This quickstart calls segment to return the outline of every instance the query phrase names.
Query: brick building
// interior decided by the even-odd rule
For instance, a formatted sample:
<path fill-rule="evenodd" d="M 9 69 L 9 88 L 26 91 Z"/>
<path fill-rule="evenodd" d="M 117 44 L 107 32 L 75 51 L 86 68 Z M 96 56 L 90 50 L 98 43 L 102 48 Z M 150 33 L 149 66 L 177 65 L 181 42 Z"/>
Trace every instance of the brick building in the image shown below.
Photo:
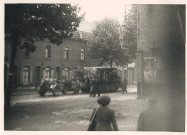
<path fill-rule="evenodd" d="M 97 65 L 97 61 L 90 59 L 89 54 L 88 56 L 87 42 L 91 36 L 91 29 L 92 27 L 90 23 L 86 22 L 82 22 L 81 21 L 80 26 L 71 39 L 65 39 L 62 44 L 58 46 L 49 42 L 47 39 L 42 41 L 35 41 L 36 49 L 33 53 L 29 53 L 25 51 L 27 50 L 22 49 L 18 49 L 15 61 L 14 74 L 14 82 L 15 80 L 17 86 L 23 86 L 21 85 L 31 86 L 36 84 L 39 83 L 42 77 L 46 76 L 50 78 L 61 79 L 63 78 L 70 79 L 75 72 L 76 70 L 80 70 L 84 67 L 92 66 L 96 66 Z M 5 50 L 7 56 L 8 54 L 7 42 L 6 45 Z"/>
<path fill-rule="evenodd" d="M 137 5 L 137 51 L 136 64 L 137 72 L 138 94 L 140 96 L 148 96 L 153 95 L 158 97 L 160 102 L 159 105 L 161 109 L 167 113 L 167 118 L 163 119 L 164 127 L 165 131 L 183 131 L 184 133 L 185 127 L 185 64 L 185 13 L 186 8 L 185 5 Z"/>

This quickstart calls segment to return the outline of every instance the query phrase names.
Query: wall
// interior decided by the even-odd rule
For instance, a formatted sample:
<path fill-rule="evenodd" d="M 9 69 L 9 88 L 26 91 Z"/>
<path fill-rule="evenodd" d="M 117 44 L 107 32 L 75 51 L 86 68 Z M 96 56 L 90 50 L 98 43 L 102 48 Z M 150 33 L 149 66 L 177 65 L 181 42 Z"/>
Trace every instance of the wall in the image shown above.
<path fill-rule="evenodd" d="M 179 8 L 185 15 L 185 6 L 171 5 L 137 5 L 137 9 L 138 12 L 137 17 L 139 16 L 138 27 L 140 30 L 140 34 L 137 40 L 137 44 L 138 52 L 142 52 L 142 57 L 139 57 L 141 53 L 137 53 L 137 63 L 144 65 L 137 68 L 138 74 L 137 79 L 142 79 L 139 81 L 140 87 L 137 87 L 140 89 L 139 95 L 144 96 L 148 96 L 153 95 L 158 97 L 160 102 L 159 107 L 167 113 L 168 113 L 167 118 L 162 120 L 165 122 L 165 131 L 184 131 L 185 127 L 185 73 L 185 41 L 183 28 L 182 24 L 186 24 L 183 21 L 181 24 L 181 17 L 184 19 L 186 17 L 179 13 Z M 150 70 L 156 70 L 156 77 L 154 81 L 145 81 L 145 75 L 144 77 L 145 67 L 145 61 L 148 57 L 152 57 L 156 58 L 155 66 Z"/>
<path fill-rule="evenodd" d="M 44 75 L 44 69 L 47 67 L 51 68 L 50 69 L 51 77 L 53 78 L 57 78 L 62 79 L 63 72 L 64 68 L 68 67 L 71 70 L 67 72 L 71 72 L 73 68 L 75 68 L 79 69 L 86 66 L 96 66 L 98 62 L 95 60 L 90 59 L 86 45 L 86 41 L 77 40 L 74 39 L 70 40 L 64 40 L 62 44 L 58 46 L 54 44 L 49 43 L 47 40 L 41 41 L 35 41 L 36 49 L 33 53 L 30 53 L 30 56 L 24 56 L 25 50 L 23 49 L 18 49 L 15 61 L 15 68 L 14 75 L 15 73 L 15 78 L 14 80 L 16 81 L 17 85 L 24 85 L 23 82 L 23 69 L 25 66 L 29 67 L 30 71 L 30 75 L 29 80 L 30 78 L 30 83 L 26 85 L 29 85 L 34 85 L 39 82 Z M 51 58 L 46 58 L 45 53 L 46 44 L 47 45 L 48 45 L 51 44 Z M 69 59 L 67 60 L 64 59 L 64 49 L 65 47 L 69 47 Z M 84 53 L 85 57 L 84 61 L 81 60 L 81 49 L 85 49 Z M 71 73 L 69 78 L 71 78 L 72 74 L 73 73 Z M 39 76 L 37 75 L 40 74 Z"/>

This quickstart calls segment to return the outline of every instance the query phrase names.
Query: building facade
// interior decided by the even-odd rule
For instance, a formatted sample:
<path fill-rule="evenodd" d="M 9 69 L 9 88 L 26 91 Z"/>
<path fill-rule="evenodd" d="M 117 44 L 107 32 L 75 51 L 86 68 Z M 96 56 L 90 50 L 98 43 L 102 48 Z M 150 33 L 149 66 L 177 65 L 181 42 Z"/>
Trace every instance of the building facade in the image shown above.
<path fill-rule="evenodd" d="M 88 52 L 87 43 L 89 39 L 90 37 L 91 39 L 91 32 L 86 31 L 89 26 L 87 22 L 84 22 L 79 25 L 85 31 L 81 31 L 81 29 L 78 29 L 78 31 L 76 31 L 71 39 L 64 39 L 62 44 L 58 46 L 49 42 L 47 39 L 40 41 L 35 41 L 36 49 L 33 53 L 29 52 L 28 52 L 24 49 L 20 49 L 18 48 L 15 60 L 14 73 L 13 72 L 14 78 L 14 82 L 16 82 L 16 86 L 32 86 L 38 84 L 44 76 L 50 78 L 61 80 L 62 79 L 71 79 L 74 74 L 77 70 L 82 70 L 83 68 L 84 67 L 95 66 L 97 65 L 97 61 L 90 58 Z M 5 52 L 8 52 L 8 49 L 6 49 Z M 87 23 L 86 27 L 83 26 Z"/>
<path fill-rule="evenodd" d="M 145 95 L 150 92 L 146 92 L 145 87 L 143 89 L 143 84 L 147 85 L 148 84 L 166 80 L 170 75 L 166 68 L 167 59 L 173 59 L 176 63 L 174 56 L 168 56 L 173 55 L 170 51 L 172 45 L 175 47 L 179 42 L 180 38 L 184 36 L 185 31 L 185 23 L 184 19 L 185 9 L 183 5 L 137 5 L 137 56 L 136 60 L 137 72 L 137 81 L 139 86 L 139 92 Z M 183 30 L 183 32 L 179 31 Z M 179 52 L 175 52 L 176 54 Z"/>
<path fill-rule="evenodd" d="M 159 105 L 160 109 L 164 111 L 167 115 L 167 117 L 163 118 L 162 121 L 165 125 L 163 125 L 165 131 L 174 131 L 185 132 L 185 68 L 185 21 L 186 5 L 137 5 L 137 52 L 136 63 L 137 73 L 138 95 L 141 97 L 154 96 L 158 97 L 159 101 Z"/>

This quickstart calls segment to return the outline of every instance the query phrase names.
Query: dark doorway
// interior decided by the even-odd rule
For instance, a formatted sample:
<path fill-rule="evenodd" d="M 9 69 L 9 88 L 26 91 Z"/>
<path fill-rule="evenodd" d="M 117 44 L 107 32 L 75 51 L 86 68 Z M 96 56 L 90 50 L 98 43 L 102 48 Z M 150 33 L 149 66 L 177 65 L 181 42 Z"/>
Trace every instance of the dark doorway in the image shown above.
<path fill-rule="evenodd" d="M 59 80 L 60 80 L 60 67 L 56 67 L 56 79 Z"/>
<path fill-rule="evenodd" d="M 40 78 L 40 66 L 36 66 L 35 69 L 35 83 L 36 85 L 39 84 L 41 79 Z"/>

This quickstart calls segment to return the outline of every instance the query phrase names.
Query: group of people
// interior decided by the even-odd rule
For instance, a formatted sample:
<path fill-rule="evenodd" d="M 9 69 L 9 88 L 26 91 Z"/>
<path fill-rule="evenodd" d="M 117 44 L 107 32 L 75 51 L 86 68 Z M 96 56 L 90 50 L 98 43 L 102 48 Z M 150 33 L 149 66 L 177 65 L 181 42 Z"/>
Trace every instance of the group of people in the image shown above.
<path fill-rule="evenodd" d="M 100 105 L 96 108 L 95 108 L 91 116 L 90 121 L 91 122 L 89 126 L 88 131 L 117 131 L 119 130 L 118 127 L 116 120 L 115 111 L 107 106 L 109 105 L 109 104 L 111 100 L 109 96 L 105 95 L 102 95 L 97 101 L 97 103 Z M 157 108 L 157 106 L 158 100 L 155 98 L 150 98 L 149 101 L 149 106 L 147 109 L 140 113 L 137 126 L 137 131 L 160 131 L 162 130 L 162 126 L 159 126 L 160 121 L 159 116 L 160 114 Z M 92 126 L 92 130 L 90 130 L 90 126 L 93 122 L 94 120 L 96 124 L 95 123 L 94 128 Z"/>
<path fill-rule="evenodd" d="M 98 96 L 99 98 L 102 91 L 102 87 L 104 82 L 102 80 L 100 76 L 91 74 L 87 74 L 89 75 L 86 75 L 82 78 L 77 77 L 73 76 L 70 80 L 63 79 L 62 82 L 64 82 L 65 86 L 66 84 L 69 90 L 73 90 L 76 91 L 75 93 L 80 90 L 83 92 L 81 93 L 89 93 L 90 97 L 95 97 L 98 93 Z M 123 94 L 126 93 L 127 93 L 127 80 L 125 76 L 120 82 L 121 82 L 121 85 Z M 41 82 L 47 81 L 50 82 L 56 81 L 54 80 L 56 79 L 48 78 L 44 76 L 44 77 Z M 108 84 L 107 84 L 105 85 L 110 85 Z M 105 80 L 106 82 L 106 79 Z"/>
<path fill-rule="evenodd" d="M 89 93 L 90 95 L 90 97 L 95 97 L 98 93 L 98 96 L 99 98 L 102 91 L 101 85 L 104 85 L 101 83 L 103 83 L 101 79 L 99 79 L 99 77 L 95 75 L 85 75 L 83 79 L 75 78 L 74 77 L 71 81 L 71 85 L 72 83 L 73 87 L 75 87 L 79 88 L 82 92 L 83 93 Z M 121 80 L 121 85 L 123 94 L 126 93 L 127 93 L 127 79 L 125 78 L 123 78 L 122 82 Z"/>
<path fill-rule="evenodd" d="M 95 97 L 97 93 L 99 98 L 100 96 L 101 91 L 102 93 L 102 88 L 99 86 L 101 86 L 103 82 L 98 78 L 100 77 L 94 76 L 85 76 L 83 80 L 79 82 L 82 84 L 80 85 L 81 87 L 82 92 L 84 93 L 88 93 L 89 91 L 90 95 L 91 98 L 91 96 Z M 127 93 L 127 81 L 126 77 L 124 77 L 121 82 L 121 85 L 123 94 L 126 93 Z"/>
<path fill-rule="evenodd" d="M 94 76 L 84 76 L 84 78 L 81 82 L 82 84 L 81 85 L 81 89 L 83 93 L 88 93 L 89 91 L 90 95 L 91 98 L 91 96 L 95 97 L 98 92 L 98 96 L 100 96 L 101 90 L 100 92 L 99 83 L 100 83 L 98 77 Z"/>
<path fill-rule="evenodd" d="M 65 79 L 60 82 L 64 82 L 65 86 L 67 86 L 69 90 L 77 91 L 81 90 L 83 94 L 84 93 L 89 93 L 91 97 L 92 96 L 95 97 L 98 92 L 98 96 L 100 96 L 99 85 L 99 79 L 98 81 L 97 77 L 93 76 L 84 76 L 84 78 L 82 79 L 76 77 L 72 77 L 72 79 L 68 80 Z M 49 78 L 45 76 L 44 76 L 41 81 L 42 84 L 45 81 L 50 82 L 54 82 L 58 80 L 50 78 Z M 39 86 L 38 84 L 37 87 Z"/>

